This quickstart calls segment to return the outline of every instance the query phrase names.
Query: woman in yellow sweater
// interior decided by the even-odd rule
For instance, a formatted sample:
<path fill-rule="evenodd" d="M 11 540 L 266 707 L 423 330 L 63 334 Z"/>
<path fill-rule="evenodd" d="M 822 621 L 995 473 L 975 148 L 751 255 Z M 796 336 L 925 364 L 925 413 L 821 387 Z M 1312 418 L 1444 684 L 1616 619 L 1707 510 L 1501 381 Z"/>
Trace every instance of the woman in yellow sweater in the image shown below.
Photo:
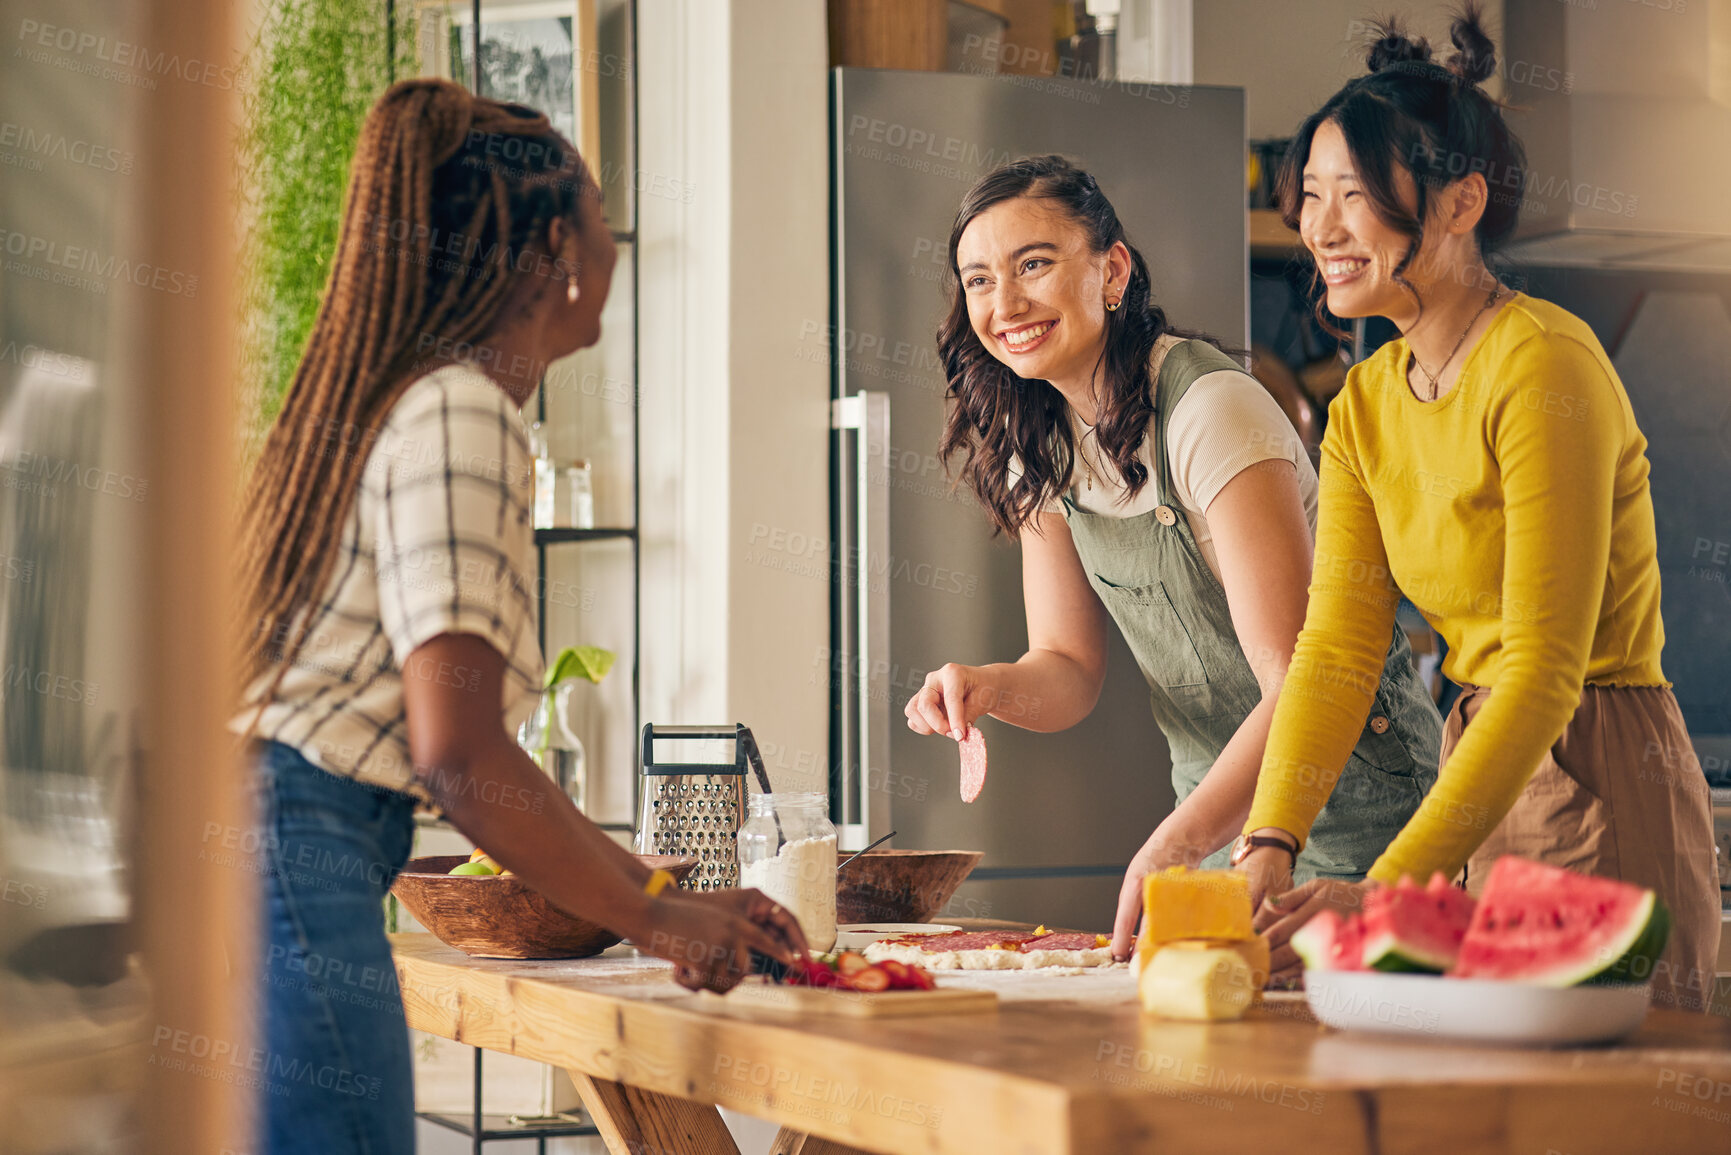
<path fill-rule="evenodd" d="M 1672 944 L 1653 976 L 1657 1003 L 1702 1009 L 1711 984 L 1720 917 L 1707 789 L 1660 661 L 1663 633 L 1646 444 L 1615 371 L 1589 326 L 1562 309 L 1500 285 L 1484 256 L 1515 229 L 1522 194 L 1524 151 L 1479 83 L 1495 71 L 1494 49 L 1471 9 L 1453 27 L 1456 52 L 1445 66 L 1431 62 L 1429 46 L 1389 26 L 1369 51 L 1369 74 L 1349 83 L 1301 126 L 1282 176 L 1282 212 L 1313 255 L 1333 315 L 1389 317 L 1403 334 L 1356 368 L 1331 409 L 1320 474 L 1320 516 L 1309 609 L 1275 713 L 1246 833 L 1303 844 L 1365 720 L 1399 594 L 1406 594 L 1449 645 L 1445 672 L 1465 690 L 1447 722 L 1439 780 L 1360 885 L 1314 881 L 1289 892 L 1288 851 L 1264 846 L 1245 857 L 1279 971 L 1297 967 L 1287 938 L 1319 909 L 1356 905 L 1366 887 L 1439 872 L 1477 889 L 1495 858 L 1510 853 L 1655 888 L 1673 915 Z"/>

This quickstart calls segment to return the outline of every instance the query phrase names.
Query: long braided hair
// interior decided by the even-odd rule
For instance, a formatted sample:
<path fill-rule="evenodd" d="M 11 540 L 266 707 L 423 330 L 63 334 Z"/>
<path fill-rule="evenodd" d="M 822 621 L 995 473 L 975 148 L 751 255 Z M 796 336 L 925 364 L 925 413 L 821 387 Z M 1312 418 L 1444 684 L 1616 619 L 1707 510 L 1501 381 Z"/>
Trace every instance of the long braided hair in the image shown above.
<path fill-rule="evenodd" d="M 594 185 L 576 150 L 533 108 L 478 97 L 451 81 L 417 78 L 392 85 L 368 112 L 355 153 L 331 274 L 307 345 L 282 408 L 265 441 L 243 500 L 240 576 L 245 619 L 240 632 L 246 686 L 277 665 L 279 681 L 301 648 L 296 616 L 311 607 L 329 579 L 370 448 L 392 407 L 426 367 L 430 351 L 472 344 L 494 325 L 519 271 L 553 260 L 560 278 L 571 266 L 546 251 L 550 224 L 557 217 L 577 226 L 579 197 L 594 194 Z"/>

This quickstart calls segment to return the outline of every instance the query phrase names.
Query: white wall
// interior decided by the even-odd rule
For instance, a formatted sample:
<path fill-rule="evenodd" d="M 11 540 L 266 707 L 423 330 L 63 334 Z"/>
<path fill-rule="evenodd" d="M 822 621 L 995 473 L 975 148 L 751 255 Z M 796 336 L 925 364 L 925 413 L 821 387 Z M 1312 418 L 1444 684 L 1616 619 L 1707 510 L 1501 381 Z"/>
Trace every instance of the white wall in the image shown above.
<path fill-rule="evenodd" d="M 798 0 L 644 0 L 639 13 L 640 164 L 647 178 L 667 178 L 693 190 L 686 199 L 643 197 L 640 209 L 640 340 L 643 591 L 642 715 L 647 722 L 747 722 L 765 750 L 777 788 L 821 788 L 828 743 L 827 690 L 811 674 L 813 652 L 828 641 L 829 585 L 826 578 L 758 564 L 752 537 L 775 532 L 828 535 L 828 365 L 800 357 L 801 334 L 828 317 L 827 47 L 824 5 Z"/>
<path fill-rule="evenodd" d="M 1362 47 L 1370 20 L 1390 14 L 1406 17 L 1411 30 L 1427 36 L 1443 60 L 1452 50 L 1448 37 L 1451 5 L 1429 0 L 1194 0 L 1194 83 L 1205 85 L 1230 85 L 1246 89 L 1248 136 L 1252 140 L 1290 136 L 1301 121 L 1347 81 L 1364 72 Z M 1485 5 L 1492 37 L 1500 43 L 1502 1 L 1491 0 Z"/>

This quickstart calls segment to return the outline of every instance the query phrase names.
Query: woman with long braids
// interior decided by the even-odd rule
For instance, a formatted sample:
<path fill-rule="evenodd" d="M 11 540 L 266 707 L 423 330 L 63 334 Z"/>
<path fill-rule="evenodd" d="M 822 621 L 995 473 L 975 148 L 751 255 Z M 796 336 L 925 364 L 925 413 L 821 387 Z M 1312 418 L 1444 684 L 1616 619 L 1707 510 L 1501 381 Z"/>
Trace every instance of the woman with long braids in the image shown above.
<path fill-rule="evenodd" d="M 1653 976 L 1656 1002 L 1705 1008 L 1720 925 L 1708 792 L 1661 664 L 1660 580 L 1645 442 L 1615 370 L 1588 325 L 1564 310 L 1501 285 L 1485 259 L 1516 227 L 1525 169 L 1522 147 L 1480 84 L 1495 72 L 1495 52 L 1473 4 L 1453 23 L 1454 56 L 1434 64 L 1428 44 L 1387 25 L 1369 49 L 1369 74 L 1350 82 L 1299 127 L 1280 178 L 1282 212 L 1314 257 L 1329 311 L 1339 317 L 1387 316 L 1403 333 L 1353 370 L 1332 407 L 1323 453 L 1318 560 L 1307 617 L 1273 722 L 1247 833 L 1305 842 L 1372 702 L 1360 677 L 1375 668 L 1399 587 L 1448 642 L 1447 675 L 1465 688 L 1448 718 L 1440 776 L 1423 807 L 1375 863 L 1367 886 L 1440 872 L 1477 890 L 1497 856 L 1511 853 L 1656 889 L 1672 914 L 1672 943 Z M 1256 915 L 1275 946 L 1275 968 L 1296 967 L 1289 934 L 1321 908 L 1360 903 L 1360 888 L 1309 884 L 1267 902 Z M 1249 861 L 1257 892 L 1285 890 L 1286 862 L 1261 849 Z"/>
<path fill-rule="evenodd" d="M 954 299 L 938 336 L 951 403 L 940 446 L 945 459 L 962 454 L 961 473 L 997 530 L 1019 538 L 1029 649 L 1015 662 L 942 666 L 905 707 L 910 729 L 960 738 L 982 713 L 1032 730 L 1056 731 L 1083 720 L 1098 700 L 1105 674 L 1108 617 L 1118 624 L 1149 686 L 1152 711 L 1169 744 L 1177 805 L 1129 863 L 1120 892 L 1112 951 L 1128 956 L 1141 912 L 1143 875 L 1172 864 L 1221 864 L 1250 807 L 1275 698 L 1303 619 L 1315 521 L 1317 476 L 1293 428 L 1263 387 L 1210 341 L 1171 326 L 1151 297 L 1148 269 L 1094 178 L 1057 155 L 1013 162 L 983 177 L 963 200 L 948 242 Z M 1362 683 L 1377 705 L 1360 727 L 1340 788 L 1301 854 L 1289 839 L 1276 846 L 1299 876 L 1357 881 L 1416 810 L 1434 776 L 1441 721 L 1413 669 L 1405 636 L 1391 621 L 1382 626 L 1377 657 Z M 1037 718 L 1017 705 L 1039 700 Z"/>
<path fill-rule="evenodd" d="M 788 962 L 805 946 L 796 920 L 756 891 L 684 892 L 644 866 L 585 818 L 509 737 L 532 706 L 542 667 L 533 622 L 529 447 L 520 411 L 549 361 L 596 342 L 615 255 L 594 184 L 577 152 L 533 109 L 478 98 L 451 82 L 415 79 L 392 86 L 367 115 L 355 155 L 332 272 L 307 348 L 252 478 L 244 506 L 245 706 L 232 725 L 258 740 L 254 753 L 265 905 L 261 973 L 260 1143 L 270 1153 L 412 1152 L 415 1142 L 409 1042 L 382 919 L 382 900 L 410 851 L 416 802 L 433 803 L 466 835 L 563 909 L 596 921 L 676 964 L 684 985 L 725 991 L 744 974 L 751 949 Z"/>

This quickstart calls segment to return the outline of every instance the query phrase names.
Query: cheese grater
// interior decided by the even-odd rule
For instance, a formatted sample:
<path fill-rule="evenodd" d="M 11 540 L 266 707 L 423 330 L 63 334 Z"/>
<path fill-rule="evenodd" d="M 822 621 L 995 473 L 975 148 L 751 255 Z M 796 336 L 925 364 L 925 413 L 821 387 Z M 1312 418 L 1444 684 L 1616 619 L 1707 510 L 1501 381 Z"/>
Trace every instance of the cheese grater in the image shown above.
<path fill-rule="evenodd" d="M 761 760 L 750 729 L 744 725 L 643 725 L 641 750 L 642 796 L 637 843 L 638 853 L 695 856 L 700 864 L 682 884 L 688 889 L 702 891 L 738 886 L 737 832 L 744 820 L 747 767 L 761 771 Z M 736 744 L 733 763 L 655 762 L 654 742 L 672 740 L 730 740 Z"/>

